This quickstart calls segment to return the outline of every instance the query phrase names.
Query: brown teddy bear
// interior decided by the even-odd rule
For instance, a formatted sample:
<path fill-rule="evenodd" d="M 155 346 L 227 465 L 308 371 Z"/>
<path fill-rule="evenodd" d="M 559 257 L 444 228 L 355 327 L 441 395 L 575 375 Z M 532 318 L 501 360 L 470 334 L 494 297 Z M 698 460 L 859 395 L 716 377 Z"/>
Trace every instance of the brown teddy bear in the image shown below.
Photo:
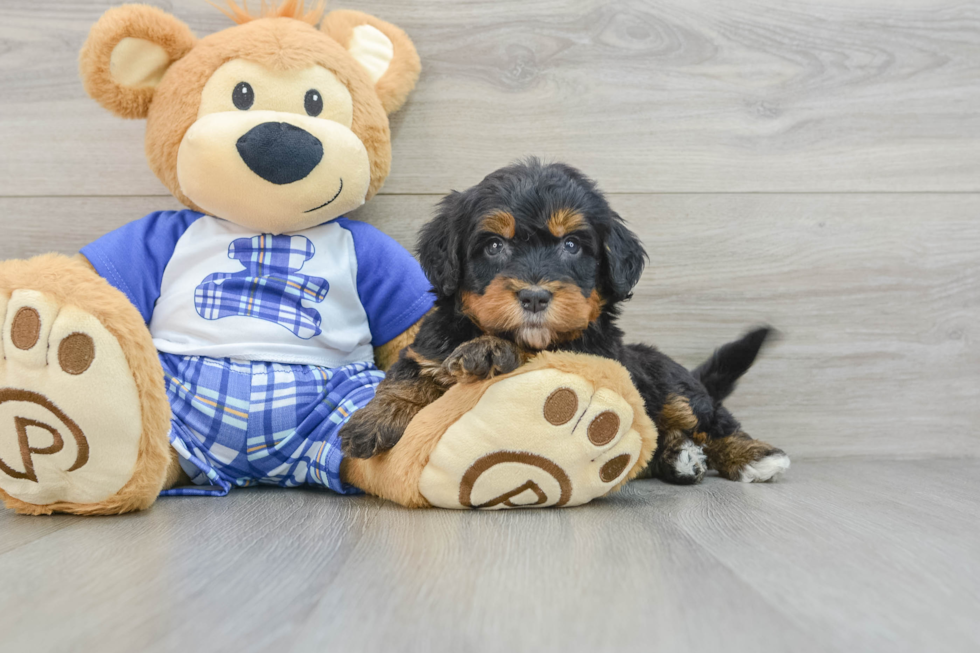
<path fill-rule="evenodd" d="M 109 10 L 93 27 L 81 55 L 81 75 L 89 95 L 118 116 L 147 119 L 145 147 L 150 167 L 187 210 L 154 213 L 102 237 L 73 258 L 51 255 L 0 264 L 0 348 L 0 494 L 8 507 L 22 513 L 116 514 L 147 508 L 162 494 L 220 494 L 255 483 L 320 486 L 344 493 L 360 489 L 411 506 L 480 507 L 557 506 L 581 504 L 616 489 L 648 463 L 657 435 L 624 368 L 612 361 L 572 354 L 543 354 L 511 375 L 455 387 L 416 416 L 398 447 L 367 460 L 343 458 L 337 433 L 352 413 L 369 402 L 380 379 L 433 303 L 428 283 L 411 254 L 371 226 L 341 217 L 375 195 L 388 174 L 391 154 L 388 115 L 403 104 L 421 68 L 414 46 L 401 29 L 363 13 L 304 8 L 302 0 L 287 0 L 256 15 L 229 1 L 234 26 L 198 40 L 177 18 L 150 6 L 132 5 Z M 586 434 L 599 415 L 616 428 L 596 446 Z"/>

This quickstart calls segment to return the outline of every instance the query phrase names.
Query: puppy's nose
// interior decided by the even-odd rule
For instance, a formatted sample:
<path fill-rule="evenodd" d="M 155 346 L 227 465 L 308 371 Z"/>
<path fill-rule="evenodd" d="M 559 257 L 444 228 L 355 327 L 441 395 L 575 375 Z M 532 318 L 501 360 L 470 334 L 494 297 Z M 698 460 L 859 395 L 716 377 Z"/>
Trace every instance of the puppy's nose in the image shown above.
<path fill-rule="evenodd" d="M 291 124 L 279 122 L 268 122 L 257 125 L 240 137 L 236 144 L 239 153 L 242 159 L 251 170 L 260 177 L 274 184 L 282 185 L 305 179 L 323 158 L 323 148 L 321 143 L 315 136 L 304 130 Z"/>
<path fill-rule="evenodd" d="M 546 310 L 553 296 L 551 292 L 539 287 L 532 287 L 520 290 L 517 295 L 523 309 L 532 313 L 536 313 Z"/>

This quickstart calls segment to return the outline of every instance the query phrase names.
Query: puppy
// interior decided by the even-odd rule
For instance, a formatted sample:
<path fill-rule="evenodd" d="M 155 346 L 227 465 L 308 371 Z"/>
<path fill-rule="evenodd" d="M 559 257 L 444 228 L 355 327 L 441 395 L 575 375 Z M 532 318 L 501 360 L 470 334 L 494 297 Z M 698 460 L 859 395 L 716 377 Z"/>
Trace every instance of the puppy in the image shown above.
<path fill-rule="evenodd" d="M 617 321 L 621 303 L 628 299 L 644 268 L 646 255 L 640 242 L 611 208 L 590 178 L 562 163 L 545 165 L 533 159 L 497 170 L 471 189 L 444 197 L 436 217 L 422 229 L 417 247 L 421 264 L 433 286 L 437 301 L 416 335 L 379 386 L 376 398 L 353 416 L 340 433 L 345 453 L 363 459 L 393 447 L 417 412 L 440 397 L 452 385 L 510 372 L 542 349 L 581 352 L 613 358 L 626 366 L 659 432 L 657 449 L 646 474 L 679 484 L 696 484 L 710 467 L 728 480 L 767 481 L 789 467 L 789 459 L 781 450 L 748 436 L 721 402 L 733 391 L 737 379 L 749 368 L 771 330 L 760 328 L 719 349 L 707 362 L 691 372 L 653 348 L 643 344 L 625 345 Z"/>

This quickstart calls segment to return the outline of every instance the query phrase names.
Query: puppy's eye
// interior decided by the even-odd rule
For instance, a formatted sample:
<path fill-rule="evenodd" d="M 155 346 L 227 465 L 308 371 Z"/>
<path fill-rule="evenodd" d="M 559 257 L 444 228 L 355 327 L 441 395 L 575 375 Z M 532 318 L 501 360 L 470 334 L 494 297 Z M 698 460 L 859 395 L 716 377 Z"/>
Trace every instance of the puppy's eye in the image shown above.
<path fill-rule="evenodd" d="M 254 92 L 251 86 L 246 82 L 241 82 L 233 88 L 232 99 L 235 107 L 240 110 L 246 111 L 254 104 Z"/>
<path fill-rule="evenodd" d="M 309 89 L 305 96 L 305 109 L 309 116 L 314 117 L 318 116 L 323 111 L 323 102 L 321 94 L 315 89 Z"/>
<path fill-rule="evenodd" d="M 484 249 L 485 253 L 489 256 L 495 256 L 499 254 L 504 248 L 504 244 L 502 240 L 498 238 L 495 238 L 488 242 Z"/>
<path fill-rule="evenodd" d="M 570 254 L 578 254 L 581 250 L 581 244 L 578 238 L 570 237 L 565 239 L 563 243 L 563 247 L 566 252 Z"/>

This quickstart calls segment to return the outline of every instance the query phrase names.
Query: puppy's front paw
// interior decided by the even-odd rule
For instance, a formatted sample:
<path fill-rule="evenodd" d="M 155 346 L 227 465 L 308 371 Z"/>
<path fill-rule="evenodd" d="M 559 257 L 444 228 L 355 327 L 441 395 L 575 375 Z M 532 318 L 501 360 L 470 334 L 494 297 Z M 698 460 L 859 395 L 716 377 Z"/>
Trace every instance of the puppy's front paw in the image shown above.
<path fill-rule="evenodd" d="M 444 368 L 459 382 L 473 382 L 512 372 L 523 363 L 521 350 L 515 343 L 495 336 L 482 336 L 459 346 L 443 363 Z"/>
<path fill-rule="evenodd" d="M 341 429 L 340 434 L 342 451 L 346 456 L 365 459 L 392 448 L 398 441 L 402 434 L 400 429 L 395 429 L 380 416 L 370 414 L 370 405 L 354 414 L 348 422 Z"/>

